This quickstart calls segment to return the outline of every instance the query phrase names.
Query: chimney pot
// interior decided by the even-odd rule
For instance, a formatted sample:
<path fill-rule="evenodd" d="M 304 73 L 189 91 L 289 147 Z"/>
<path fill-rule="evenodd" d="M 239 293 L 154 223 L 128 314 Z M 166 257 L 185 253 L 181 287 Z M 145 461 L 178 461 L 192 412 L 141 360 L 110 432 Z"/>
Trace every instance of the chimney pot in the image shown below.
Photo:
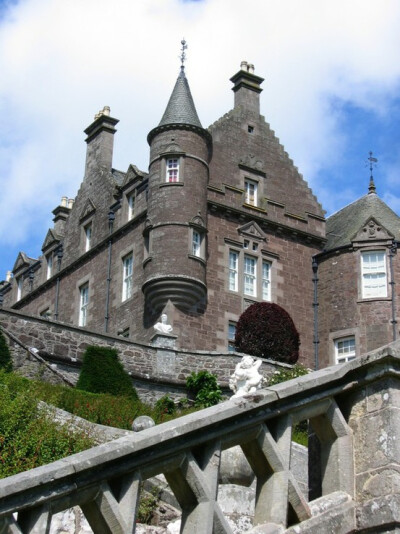
<path fill-rule="evenodd" d="M 66 196 L 63 196 L 61 199 L 61 206 L 63 207 L 67 207 L 67 203 L 68 199 Z"/>

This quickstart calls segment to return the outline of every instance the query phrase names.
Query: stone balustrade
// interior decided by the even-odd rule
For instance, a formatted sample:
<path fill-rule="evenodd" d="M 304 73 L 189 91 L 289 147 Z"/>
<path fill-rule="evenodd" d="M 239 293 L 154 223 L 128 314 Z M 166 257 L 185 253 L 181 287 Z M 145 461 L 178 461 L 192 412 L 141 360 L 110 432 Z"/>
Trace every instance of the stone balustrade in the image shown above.
<path fill-rule="evenodd" d="M 130 436 L 124 437 L 47 465 L 0 481 L 0 533 L 49 533 L 52 514 L 79 505 L 95 533 L 124 534 L 135 532 L 135 521 L 142 481 L 163 472 L 182 510 L 181 534 L 231 533 L 231 529 L 217 501 L 221 451 L 239 445 L 255 474 L 257 485 L 253 533 L 303 533 L 398 532 L 400 527 L 400 343 L 394 343 L 349 363 L 328 368 L 258 392 L 249 396 L 235 399 Z M 309 449 L 315 499 L 310 503 L 293 476 L 290 451 L 293 425 L 308 419 L 318 445 Z"/>

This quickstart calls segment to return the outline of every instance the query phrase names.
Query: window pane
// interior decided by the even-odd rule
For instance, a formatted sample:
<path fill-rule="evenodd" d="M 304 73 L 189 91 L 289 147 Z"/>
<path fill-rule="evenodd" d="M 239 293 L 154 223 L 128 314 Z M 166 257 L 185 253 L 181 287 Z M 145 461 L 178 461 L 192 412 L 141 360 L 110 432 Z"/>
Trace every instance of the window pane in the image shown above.
<path fill-rule="evenodd" d="M 361 259 L 362 263 L 362 298 L 386 297 L 387 293 L 386 257 L 384 251 L 374 251 L 372 252 L 368 252 L 362 253 Z"/>
<path fill-rule="evenodd" d="M 354 360 L 356 357 L 355 348 L 356 350 L 355 343 L 355 339 L 352 335 L 351 337 L 335 340 L 335 357 L 336 363 L 342 363 Z"/>
<path fill-rule="evenodd" d="M 256 259 L 245 255 L 244 260 L 244 293 L 251 296 L 256 296 Z"/>
<path fill-rule="evenodd" d="M 195 231 L 193 231 L 192 238 L 192 254 L 195 256 L 200 257 L 201 253 L 201 237 L 199 232 Z"/>
<path fill-rule="evenodd" d="M 270 271 L 271 265 L 269 262 L 263 261 L 262 266 L 262 299 L 267 301 L 271 300 L 270 287 Z"/>
<path fill-rule="evenodd" d="M 177 158 L 167 159 L 167 166 L 166 181 L 169 182 L 178 182 L 179 180 L 179 159 Z"/>
<path fill-rule="evenodd" d="M 133 256 L 132 254 L 124 258 L 123 263 L 123 278 L 122 299 L 123 301 L 131 297 L 133 292 Z"/>
<path fill-rule="evenodd" d="M 238 286 L 237 282 L 238 278 L 238 253 L 234 252 L 235 251 L 230 251 L 229 254 L 229 290 L 233 291 L 237 291 L 238 290 Z"/>

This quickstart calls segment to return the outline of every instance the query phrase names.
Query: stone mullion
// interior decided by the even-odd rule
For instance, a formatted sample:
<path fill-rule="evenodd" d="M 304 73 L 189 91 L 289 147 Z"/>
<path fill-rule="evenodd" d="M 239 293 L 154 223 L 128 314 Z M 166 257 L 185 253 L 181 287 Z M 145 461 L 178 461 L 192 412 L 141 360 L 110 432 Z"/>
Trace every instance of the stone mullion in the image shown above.
<path fill-rule="evenodd" d="M 23 533 L 17 522 L 15 520 L 13 516 L 9 516 L 0 519 L 0 534 L 23 534 Z"/>
<path fill-rule="evenodd" d="M 211 534 L 215 532 L 231 534 L 231 529 L 217 502 L 218 479 L 221 454 L 221 442 L 213 442 L 206 445 L 201 455 L 199 464 L 192 453 L 188 452 L 184 461 L 179 469 L 165 474 L 168 482 L 182 508 L 182 519 L 181 534 Z"/>
<path fill-rule="evenodd" d="M 290 415 L 278 421 L 277 430 L 277 441 L 275 441 L 266 425 L 261 426 L 257 439 L 242 446 L 247 458 L 257 477 L 256 502 L 254 525 L 258 525 L 270 522 L 287 526 L 288 508 L 289 501 L 300 520 L 310 518 L 310 512 L 306 500 L 294 479 L 290 470 L 291 429 L 292 423 Z"/>
<path fill-rule="evenodd" d="M 50 530 L 51 520 L 51 514 L 48 505 L 43 505 L 18 513 L 18 524 L 21 530 L 25 534 L 48 534 Z"/>
<path fill-rule="evenodd" d="M 333 399 L 331 404 L 325 414 L 310 421 L 321 445 L 321 464 L 322 486 L 322 495 L 326 495 L 335 491 L 343 491 L 354 497 L 354 469 L 353 446 L 353 434 L 351 429 L 347 424 L 339 408 Z"/>
<path fill-rule="evenodd" d="M 129 532 L 128 527 L 120 510 L 118 501 L 115 499 L 109 486 L 106 482 L 103 482 L 95 499 L 88 503 L 81 505 L 81 508 L 91 527 L 94 533 L 95 534 L 127 534 L 130 532 L 134 533 L 134 526 Z"/>

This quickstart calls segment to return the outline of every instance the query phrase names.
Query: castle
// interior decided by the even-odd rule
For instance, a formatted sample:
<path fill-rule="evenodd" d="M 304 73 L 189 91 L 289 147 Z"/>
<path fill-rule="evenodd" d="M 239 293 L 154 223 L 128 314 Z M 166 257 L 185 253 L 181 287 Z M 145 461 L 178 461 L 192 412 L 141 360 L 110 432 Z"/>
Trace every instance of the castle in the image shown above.
<path fill-rule="evenodd" d="M 205 129 L 199 120 L 183 65 L 160 123 L 150 131 L 147 139 L 150 147 L 148 173 L 131 164 L 125 173 L 114 169 L 112 162 L 114 137 L 118 120 L 110 115 L 110 109 L 106 106 L 85 130 L 87 150 L 84 178 L 75 200 L 64 198 L 54 211 L 54 227 L 49 229 L 43 243 L 41 257 L 34 259 L 21 252 L 16 260 L 11 277 L 0 284 L 0 303 L 3 307 L 101 332 L 124 336 L 142 343 L 151 343 L 160 314 L 166 314 L 179 348 L 210 351 L 234 351 L 235 324 L 242 312 L 254 302 L 271 301 L 280 305 L 290 314 L 300 334 L 300 361 L 312 368 L 348 360 L 396 339 L 399 300 L 396 282 L 400 275 L 400 268 L 396 253 L 400 230 L 400 218 L 378 197 L 372 177 L 367 195 L 325 220 L 323 209 L 260 112 L 260 96 L 263 79 L 255 74 L 253 65 L 243 62 L 233 78 L 234 108 Z"/>

